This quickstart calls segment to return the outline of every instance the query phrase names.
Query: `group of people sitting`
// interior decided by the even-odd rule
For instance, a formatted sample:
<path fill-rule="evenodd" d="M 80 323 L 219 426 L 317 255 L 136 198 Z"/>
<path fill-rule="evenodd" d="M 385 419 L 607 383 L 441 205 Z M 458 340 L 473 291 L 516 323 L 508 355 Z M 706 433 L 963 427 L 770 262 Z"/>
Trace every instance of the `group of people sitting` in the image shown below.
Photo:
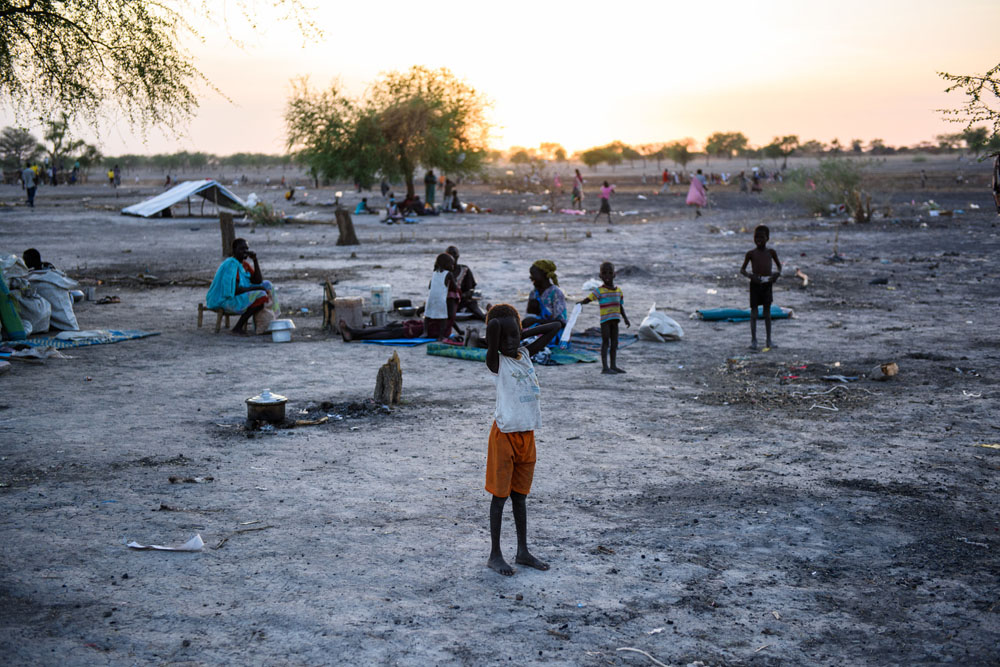
<path fill-rule="evenodd" d="M 376 327 L 353 327 L 343 320 L 336 322 L 344 341 L 425 337 L 443 341 L 450 340 L 472 346 L 485 346 L 484 342 L 473 327 L 460 328 L 458 324 L 459 314 L 465 319 L 485 321 L 486 315 L 476 295 L 477 282 L 469 266 L 459 263 L 459 250 L 453 244 L 436 257 L 425 305 L 415 313 L 422 318 L 392 322 Z M 206 295 L 206 308 L 239 317 L 231 332 L 236 335 L 246 335 L 249 322 L 254 318 L 256 331 L 263 331 L 272 317 L 275 306 L 272 283 L 263 277 L 257 257 L 244 238 L 235 238 L 232 245 L 232 254 L 220 264 Z M 565 326 L 567 318 L 565 295 L 559 287 L 555 262 L 543 259 L 532 263 L 529 274 L 533 287 L 523 321 L 525 328 L 555 321 Z M 462 338 L 452 337 L 455 332 Z"/>
<path fill-rule="evenodd" d="M 485 321 L 486 315 L 475 295 L 476 281 L 470 268 L 458 262 L 459 252 L 455 246 L 449 246 L 444 253 L 437 256 L 428 289 L 428 296 L 420 319 L 392 322 L 380 327 L 352 327 L 342 320 L 337 323 L 344 341 L 426 337 L 478 347 L 486 347 L 485 341 L 474 327 L 469 326 L 463 331 L 457 322 L 458 313 L 464 312 L 467 318 Z M 526 328 L 552 322 L 565 325 L 567 318 L 565 295 L 559 287 L 555 262 L 543 259 L 533 263 L 528 273 L 533 285 L 523 323 Z"/>

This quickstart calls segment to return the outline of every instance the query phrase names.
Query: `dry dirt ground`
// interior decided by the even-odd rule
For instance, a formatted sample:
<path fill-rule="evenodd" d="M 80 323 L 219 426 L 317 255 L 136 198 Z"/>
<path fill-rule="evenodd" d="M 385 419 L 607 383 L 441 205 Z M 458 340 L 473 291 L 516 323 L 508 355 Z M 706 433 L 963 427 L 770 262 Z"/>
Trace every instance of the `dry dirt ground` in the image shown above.
<path fill-rule="evenodd" d="M 242 228 L 298 327 L 289 345 L 196 329 L 196 308 L 219 260 L 219 225 L 206 218 L 142 220 L 118 216 L 117 209 L 157 189 L 43 188 L 34 211 L 21 207 L 17 188 L 0 188 L 0 247 L 18 253 L 28 246 L 120 304 L 80 303 L 76 312 L 83 328 L 138 328 L 160 332 L 155 338 L 67 351 L 72 359 L 17 366 L 0 380 L 0 649 L 7 664 L 653 664 L 634 647 L 669 665 L 999 664 L 1000 660 L 1000 449 L 978 445 L 998 443 L 998 221 L 983 183 L 921 192 L 910 173 L 880 198 L 893 209 L 870 225 L 846 225 L 730 191 L 718 191 L 706 216 L 695 221 L 679 195 L 656 197 L 636 179 L 621 179 L 616 215 L 614 227 L 574 217 L 526 212 L 543 197 L 470 188 L 464 197 L 498 211 L 387 227 L 370 218 L 355 218 L 362 246 L 337 248 L 335 227 L 313 224 Z M 530 261 L 544 256 L 558 262 L 561 284 L 572 298 L 605 258 L 614 261 L 635 324 L 654 301 L 685 327 L 683 343 L 637 343 L 620 352 L 626 376 L 602 376 L 597 364 L 538 368 L 544 402 L 535 482 L 528 504 L 530 544 L 553 568 L 502 577 L 487 569 L 489 497 L 481 487 L 495 389 L 483 364 L 427 356 L 423 347 L 402 349 L 403 403 L 391 412 L 347 405 L 367 399 L 390 348 L 344 342 L 320 329 L 321 282 L 330 277 L 341 295 L 362 294 L 372 284 L 391 283 L 395 296 L 421 299 L 437 253 L 452 242 L 475 272 L 487 301 L 525 304 Z M 758 223 L 768 223 L 787 277 L 797 265 L 811 278 L 807 289 L 789 276 L 776 286 L 776 303 L 795 309 L 796 319 L 775 322 L 776 350 L 750 354 L 748 325 L 688 320 L 697 308 L 745 304 L 746 284 L 736 273 Z M 342 415 L 320 426 L 247 433 L 244 400 L 266 387 L 290 397 L 289 411 Z M 201 553 L 138 552 L 126 548 L 125 540 L 174 545 L 198 532 L 207 544 Z M 964 215 L 932 218 L 915 205 L 930 197 Z M 876 382 L 878 364 L 898 362 L 898 377 Z M 512 557 L 515 537 L 508 509 L 504 530 L 504 553 Z M 846 386 L 820 380 L 830 373 L 862 376 Z M 169 483 L 170 476 L 213 478 L 205 483 Z M 313 218 L 333 218 L 329 208 L 316 208 Z M 835 243 L 846 262 L 829 262 Z M 594 306 L 582 324 L 597 324 Z"/>

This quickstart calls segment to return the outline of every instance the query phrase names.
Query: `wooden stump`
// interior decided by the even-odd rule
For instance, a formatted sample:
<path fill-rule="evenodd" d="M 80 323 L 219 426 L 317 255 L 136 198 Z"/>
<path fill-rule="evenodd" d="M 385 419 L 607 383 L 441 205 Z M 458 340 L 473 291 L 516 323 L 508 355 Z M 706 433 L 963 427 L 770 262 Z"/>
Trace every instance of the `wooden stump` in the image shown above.
<path fill-rule="evenodd" d="M 374 399 L 377 403 L 384 405 L 395 405 L 399 403 L 402 385 L 402 377 L 400 361 L 397 352 L 394 351 L 392 357 L 379 369 L 376 380 Z"/>
<path fill-rule="evenodd" d="M 222 257 L 226 258 L 232 255 L 232 244 L 235 238 L 234 218 L 232 213 L 224 212 L 219 213 L 220 226 L 222 241 Z"/>
<path fill-rule="evenodd" d="M 322 329 L 335 332 L 339 331 L 335 308 L 336 292 L 329 280 L 326 280 L 324 287 L 323 316 Z"/>
<path fill-rule="evenodd" d="M 335 215 L 339 231 L 339 237 L 337 243 L 338 246 L 354 245 L 360 245 L 353 226 L 353 222 L 349 213 L 344 208 L 337 208 Z"/>

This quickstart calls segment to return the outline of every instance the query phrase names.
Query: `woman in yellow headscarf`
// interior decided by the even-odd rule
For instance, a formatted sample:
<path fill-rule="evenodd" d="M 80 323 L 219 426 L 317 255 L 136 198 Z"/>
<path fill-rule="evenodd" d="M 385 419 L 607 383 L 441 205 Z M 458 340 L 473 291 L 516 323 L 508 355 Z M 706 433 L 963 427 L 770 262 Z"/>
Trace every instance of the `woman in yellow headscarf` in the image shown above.
<path fill-rule="evenodd" d="M 522 327 L 527 328 L 549 322 L 558 322 L 565 324 L 567 317 L 565 295 L 558 286 L 558 280 L 556 272 L 556 265 L 552 260 L 540 259 L 533 263 L 529 272 L 534 289 L 529 297 L 526 316 L 522 320 Z M 558 333 L 554 340 L 559 338 Z"/>

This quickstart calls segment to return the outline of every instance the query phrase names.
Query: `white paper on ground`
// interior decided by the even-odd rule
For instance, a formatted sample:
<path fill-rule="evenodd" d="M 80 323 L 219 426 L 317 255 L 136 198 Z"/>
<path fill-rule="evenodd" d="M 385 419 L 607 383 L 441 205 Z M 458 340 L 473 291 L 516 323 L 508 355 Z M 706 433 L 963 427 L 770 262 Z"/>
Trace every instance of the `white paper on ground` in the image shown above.
<path fill-rule="evenodd" d="M 582 306 L 578 303 L 574 307 L 567 321 L 560 338 L 560 344 L 564 346 L 569 343 L 573 328 L 582 310 Z"/>
<path fill-rule="evenodd" d="M 126 543 L 128 547 L 133 549 L 142 550 L 182 551 L 188 552 L 201 551 L 204 545 L 203 541 L 200 534 L 196 534 L 185 543 L 183 545 L 174 547 L 157 545 L 142 545 L 134 541 Z"/>

